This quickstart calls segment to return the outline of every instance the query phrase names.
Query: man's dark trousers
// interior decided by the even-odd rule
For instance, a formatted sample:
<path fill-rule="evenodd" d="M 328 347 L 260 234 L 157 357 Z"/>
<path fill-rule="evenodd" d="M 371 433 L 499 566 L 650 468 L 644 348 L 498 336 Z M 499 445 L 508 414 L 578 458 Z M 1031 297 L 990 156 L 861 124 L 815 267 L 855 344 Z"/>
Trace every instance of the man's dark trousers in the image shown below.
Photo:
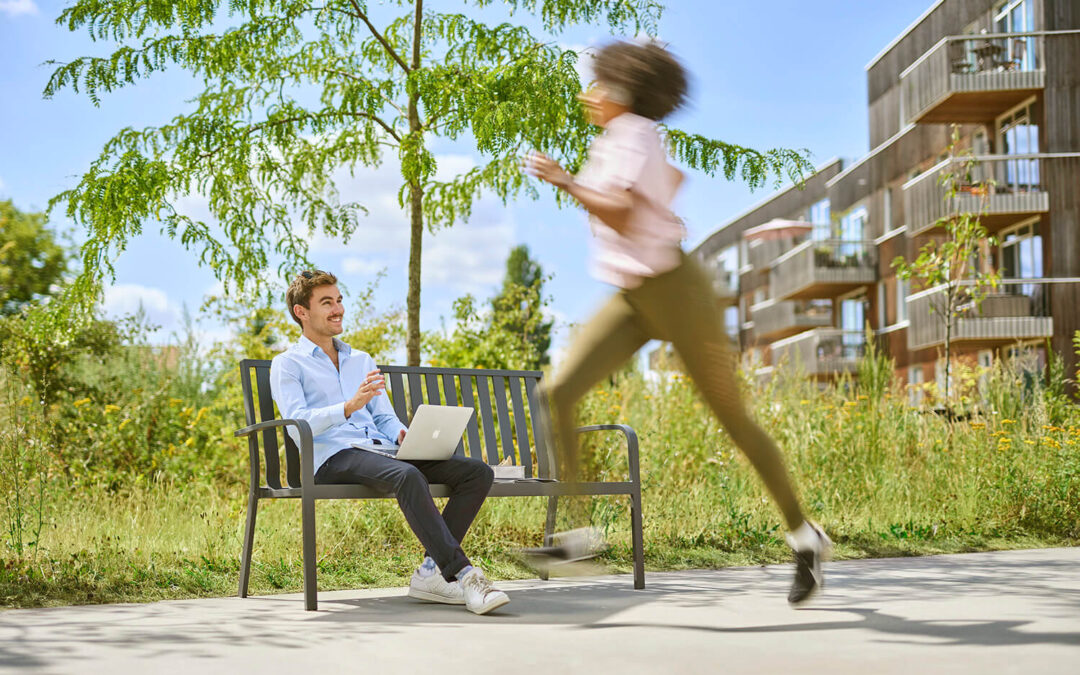
<path fill-rule="evenodd" d="M 494 477 L 493 471 L 484 461 L 456 456 L 443 461 L 403 461 L 355 448 L 346 448 L 334 454 L 316 471 L 315 482 L 319 484 L 361 484 L 396 496 L 399 505 L 410 527 L 425 548 L 426 554 L 434 560 L 446 581 L 453 581 L 457 573 L 470 563 L 460 544 L 487 496 Z M 441 515 L 428 491 L 431 483 L 446 484 L 451 488 L 451 495 Z"/>

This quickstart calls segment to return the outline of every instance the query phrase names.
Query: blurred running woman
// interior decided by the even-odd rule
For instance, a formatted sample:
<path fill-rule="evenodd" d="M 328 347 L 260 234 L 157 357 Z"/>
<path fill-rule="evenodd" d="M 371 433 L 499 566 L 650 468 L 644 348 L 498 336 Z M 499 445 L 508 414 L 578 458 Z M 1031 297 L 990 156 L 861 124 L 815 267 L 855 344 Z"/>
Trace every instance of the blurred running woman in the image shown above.
<path fill-rule="evenodd" d="M 602 48 L 593 60 L 595 83 L 580 96 L 593 123 L 605 130 L 590 146 L 587 163 L 575 177 L 546 155 L 534 154 L 525 158 L 525 171 L 572 195 L 587 211 L 594 240 L 593 273 L 618 290 L 580 330 L 547 390 L 555 418 L 556 444 L 564 477 L 577 480 L 578 451 L 574 420 L 575 405 L 587 391 L 629 359 L 650 339 L 670 340 L 710 408 L 738 446 L 751 461 L 784 516 L 797 563 L 796 576 L 787 600 L 795 605 L 807 599 L 823 584 L 821 563 L 831 550 L 831 542 L 820 527 L 805 518 L 776 444 L 749 415 L 740 396 L 735 373 L 735 354 L 728 344 L 718 300 L 704 271 L 680 249 L 685 229 L 670 208 L 684 175 L 669 163 L 656 124 L 681 106 L 686 99 L 687 75 L 680 63 L 660 45 L 616 42 Z"/>

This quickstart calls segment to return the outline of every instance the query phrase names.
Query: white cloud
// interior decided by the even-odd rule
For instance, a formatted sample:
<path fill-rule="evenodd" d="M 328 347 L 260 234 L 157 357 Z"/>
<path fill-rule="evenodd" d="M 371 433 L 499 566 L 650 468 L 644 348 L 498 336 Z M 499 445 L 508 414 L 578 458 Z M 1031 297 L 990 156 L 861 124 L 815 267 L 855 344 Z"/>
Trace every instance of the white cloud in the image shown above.
<path fill-rule="evenodd" d="M 0 0 L 0 13 L 6 14 L 11 17 L 22 15 L 34 15 L 38 13 L 38 7 L 33 0 Z"/>
<path fill-rule="evenodd" d="M 384 269 L 388 267 L 383 261 L 369 259 L 353 256 L 342 259 L 341 268 L 346 274 L 362 276 L 374 276 Z"/>
<path fill-rule="evenodd" d="M 150 323 L 160 328 L 151 339 L 155 342 L 159 338 L 179 329 L 183 311 L 161 289 L 135 284 L 119 284 L 105 289 L 103 306 L 107 316 L 118 317 L 137 314 L 141 308 Z"/>
<path fill-rule="evenodd" d="M 515 241 L 514 225 L 507 212 L 499 212 L 493 207 L 502 205 L 480 202 L 469 221 L 439 231 L 426 239 L 423 260 L 423 284 L 426 292 L 434 291 L 433 285 L 447 286 L 457 293 L 471 293 L 484 297 L 490 294 L 503 278 L 506 258 Z"/>

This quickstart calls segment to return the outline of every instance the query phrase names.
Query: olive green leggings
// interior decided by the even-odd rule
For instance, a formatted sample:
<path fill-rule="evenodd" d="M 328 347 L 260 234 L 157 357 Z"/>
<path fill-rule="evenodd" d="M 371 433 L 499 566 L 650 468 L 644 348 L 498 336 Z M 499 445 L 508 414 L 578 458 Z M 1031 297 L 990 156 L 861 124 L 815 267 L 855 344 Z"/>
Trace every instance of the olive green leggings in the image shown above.
<path fill-rule="evenodd" d="M 748 414 L 739 392 L 735 372 L 735 354 L 728 344 L 718 300 L 704 272 L 694 260 L 685 257 L 678 267 L 657 277 L 648 278 L 637 288 L 619 291 L 580 329 L 553 379 L 545 388 L 551 403 L 562 471 L 576 477 L 578 449 L 574 409 L 585 393 L 629 359 L 651 338 L 671 342 L 706 401 L 734 442 L 748 457 L 781 510 L 790 530 L 794 530 L 805 521 L 777 445 Z"/>

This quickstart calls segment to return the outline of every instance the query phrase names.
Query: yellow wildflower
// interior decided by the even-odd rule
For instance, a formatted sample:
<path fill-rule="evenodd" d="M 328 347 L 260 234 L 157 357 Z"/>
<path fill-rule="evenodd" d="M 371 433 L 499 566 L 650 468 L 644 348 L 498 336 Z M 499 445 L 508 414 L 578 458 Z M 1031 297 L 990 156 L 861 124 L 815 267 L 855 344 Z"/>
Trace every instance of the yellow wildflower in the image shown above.
<path fill-rule="evenodd" d="M 1025 443 L 1032 446 L 1036 445 L 1037 444 L 1033 441 L 1029 440 L 1025 440 Z"/>
<path fill-rule="evenodd" d="M 73 402 L 73 405 L 77 408 L 89 403 L 90 403 L 91 399 L 89 398 L 83 398 Z"/>
<path fill-rule="evenodd" d="M 184 443 L 184 445 L 190 447 L 194 445 L 195 441 L 196 440 L 192 437 L 188 437 Z"/>
<path fill-rule="evenodd" d="M 870 398 L 866 395 L 857 395 L 857 400 L 867 400 Z"/>
<path fill-rule="evenodd" d="M 846 407 L 853 407 L 857 406 L 857 402 L 853 401 L 848 401 L 844 403 L 845 408 Z"/>
<path fill-rule="evenodd" d="M 1003 419 L 1001 422 L 1002 425 L 1008 425 L 1015 424 L 1015 420 L 1009 419 Z"/>
<path fill-rule="evenodd" d="M 807 405 L 811 402 L 810 401 L 806 399 L 802 399 L 801 401 L 800 399 L 800 405 Z"/>
<path fill-rule="evenodd" d="M 120 406 L 112 404 L 108 404 L 104 407 L 104 411 L 107 415 L 113 412 L 117 412 L 121 410 Z"/>
<path fill-rule="evenodd" d="M 118 430 L 122 430 L 131 422 L 131 418 L 124 418 L 126 419 L 122 420 L 118 426 Z"/>

